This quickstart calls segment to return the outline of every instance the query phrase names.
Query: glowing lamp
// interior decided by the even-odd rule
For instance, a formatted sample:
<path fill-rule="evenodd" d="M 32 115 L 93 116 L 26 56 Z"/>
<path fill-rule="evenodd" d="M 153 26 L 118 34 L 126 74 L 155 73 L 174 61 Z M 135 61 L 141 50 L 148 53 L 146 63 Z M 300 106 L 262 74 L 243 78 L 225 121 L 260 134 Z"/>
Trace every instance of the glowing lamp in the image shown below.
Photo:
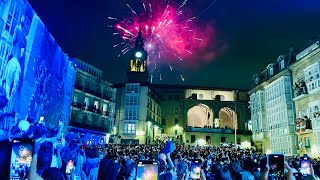
<path fill-rule="evenodd" d="M 175 129 L 178 129 L 179 127 L 179 125 L 175 125 Z"/>
<path fill-rule="evenodd" d="M 136 52 L 135 55 L 137 58 L 141 58 L 142 57 L 142 53 L 140 52 Z"/>
<path fill-rule="evenodd" d="M 269 149 L 267 149 L 266 152 L 266 154 L 272 154 L 272 151 Z"/>
<path fill-rule="evenodd" d="M 206 141 L 203 139 L 198 139 L 198 141 L 197 141 L 199 146 L 203 146 L 206 145 Z"/>
<path fill-rule="evenodd" d="M 247 141 L 245 141 L 241 143 L 241 146 L 244 148 L 250 148 L 251 147 L 251 143 Z"/>

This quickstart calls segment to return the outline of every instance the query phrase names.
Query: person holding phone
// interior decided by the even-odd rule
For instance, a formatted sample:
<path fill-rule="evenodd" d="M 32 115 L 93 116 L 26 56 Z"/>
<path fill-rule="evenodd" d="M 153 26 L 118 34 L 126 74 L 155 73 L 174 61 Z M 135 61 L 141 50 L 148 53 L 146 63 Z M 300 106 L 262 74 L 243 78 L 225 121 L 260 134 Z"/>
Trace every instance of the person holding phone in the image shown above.
<path fill-rule="evenodd" d="M 290 167 L 286 161 L 284 161 L 284 166 L 287 172 L 285 174 L 285 179 L 288 180 L 295 180 L 295 177 L 294 177 L 292 168 Z M 260 177 L 259 180 L 268 180 L 270 168 L 271 167 L 267 164 Z"/>

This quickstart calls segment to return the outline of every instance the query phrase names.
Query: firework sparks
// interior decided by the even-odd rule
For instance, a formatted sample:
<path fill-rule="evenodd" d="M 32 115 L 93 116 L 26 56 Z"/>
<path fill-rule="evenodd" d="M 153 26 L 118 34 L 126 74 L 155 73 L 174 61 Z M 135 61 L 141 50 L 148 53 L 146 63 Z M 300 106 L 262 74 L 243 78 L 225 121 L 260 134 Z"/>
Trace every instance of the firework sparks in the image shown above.
<path fill-rule="evenodd" d="M 137 15 L 137 13 L 133 10 L 129 4 L 126 4 L 129 9 L 130 9 L 133 14 Z"/>
<path fill-rule="evenodd" d="M 180 77 L 182 81 L 185 81 L 184 77 L 180 74 Z"/>
<path fill-rule="evenodd" d="M 156 66 L 168 65 L 171 71 L 173 71 L 172 66 L 167 64 L 173 64 L 177 65 L 179 61 L 193 61 L 193 57 L 197 56 L 197 60 L 204 56 L 200 48 L 206 48 L 209 43 L 207 39 L 210 39 L 210 34 L 204 26 L 196 22 L 198 16 L 194 16 L 185 9 L 188 3 L 188 0 L 184 0 L 181 4 L 177 5 L 174 1 L 167 0 L 161 1 L 141 0 L 140 10 L 134 8 L 129 4 L 125 4 L 131 13 L 125 18 L 108 17 L 109 20 L 116 24 L 112 26 L 117 31 L 112 34 L 121 38 L 122 43 L 118 43 L 113 46 L 115 48 L 121 48 L 121 52 L 118 57 L 130 51 L 134 46 L 135 38 L 140 30 L 142 32 L 145 44 L 145 48 L 149 55 L 148 66 L 155 71 L 161 68 Z M 180 75 L 181 80 L 185 81 L 182 75 Z M 206 37 L 206 41 L 202 38 L 200 37 Z M 154 76 L 151 75 L 151 82 Z M 162 80 L 162 75 L 160 75 L 160 80 Z"/>

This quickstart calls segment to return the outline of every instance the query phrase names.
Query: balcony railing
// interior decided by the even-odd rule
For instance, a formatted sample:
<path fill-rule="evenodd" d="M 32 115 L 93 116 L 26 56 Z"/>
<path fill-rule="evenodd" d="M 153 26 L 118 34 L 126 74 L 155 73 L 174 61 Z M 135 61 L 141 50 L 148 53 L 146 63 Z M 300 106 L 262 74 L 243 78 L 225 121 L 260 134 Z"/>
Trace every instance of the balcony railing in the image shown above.
<path fill-rule="evenodd" d="M 154 125 L 159 126 L 157 127 L 163 128 L 162 124 L 161 124 L 152 118 L 151 117 L 147 117 L 147 121 L 148 121 Z"/>
<path fill-rule="evenodd" d="M 84 91 L 89 94 L 93 95 L 97 97 L 102 98 L 102 93 L 98 92 L 99 91 L 93 90 L 91 89 L 86 87 Z"/>
<path fill-rule="evenodd" d="M 312 124 L 310 119 L 306 116 L 302 117 L 304 118 L 297 118 L 296 123 L 296 133 L 298 133 L 299 134 L 312 132 Z"/>
<path fill-rule="evenodd" d="M 297 83 L 294 83 L 293 87 L 294 91 L 294 98 L 295 96 L 294 100 L 298 100 L 303 98 L 304 97 L 308 95 L 308 90 L 305 82 L 303 81 L 298 82 L 300 83 L 295 82 Z"/>
<path fill-rule="evenodd" d="M 213 128 L 196 127 L 187 126 L 186 128 L 185 126 L 185 131 L 188 132 L 198 132 L 215 133 L 232 134 L 236 133 L 235 132 L 233 129 L 229 129 Z M 241 130 L 237 130 L 237 134 L 244 135 L 251 135 L 252 133 L 251 131 Z"/>
<path fill-rule="evenodd" d="M 102 98 L 107 100 L 111 102 L 115 102 L 115 98 L 113 98 L 106 94 L 105 93 L 102 97 Z"/>
<path fill-rule="evenodd" d="M 75 89 L 77 89 L 83 91 L 83 86 L 81 84 L 75 83 L 74 85 Z"/>
<path fill-rule="evenodd" d="M 107 111 L 106 112 L 102 112 L 102 115 L 105 116 L 110 116 L 111 113 Z"/>
<path fill-rule="evenodd" d="M 72 102 L 72 106 L 80 109 L 82 108 L 82 104 L 77 102 Z"/>
<path fill-rule="evenodd" d="M 88 121 L 88 119 L 84 118 L 71 118 L 70 121 L 69 125 L 72 126 L 86 129 L 98 131 L 107 133 L 111 133 L 111 131 L 112 127 L 105 126 L 103 122 L 104 121 L 99 120 L 93 121 Z"/>

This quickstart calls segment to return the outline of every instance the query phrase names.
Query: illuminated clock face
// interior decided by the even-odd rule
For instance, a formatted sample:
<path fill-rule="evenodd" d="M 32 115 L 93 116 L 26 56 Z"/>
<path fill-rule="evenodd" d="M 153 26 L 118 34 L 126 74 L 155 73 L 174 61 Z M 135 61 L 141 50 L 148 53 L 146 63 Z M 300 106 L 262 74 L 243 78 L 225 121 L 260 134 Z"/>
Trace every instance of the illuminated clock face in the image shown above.
<path fill-rule="evenodd" d="M 141 58 L 142 57 L 142 53 L 140 52 L 136 52 L 135 55 L 137 58 Z"/>

